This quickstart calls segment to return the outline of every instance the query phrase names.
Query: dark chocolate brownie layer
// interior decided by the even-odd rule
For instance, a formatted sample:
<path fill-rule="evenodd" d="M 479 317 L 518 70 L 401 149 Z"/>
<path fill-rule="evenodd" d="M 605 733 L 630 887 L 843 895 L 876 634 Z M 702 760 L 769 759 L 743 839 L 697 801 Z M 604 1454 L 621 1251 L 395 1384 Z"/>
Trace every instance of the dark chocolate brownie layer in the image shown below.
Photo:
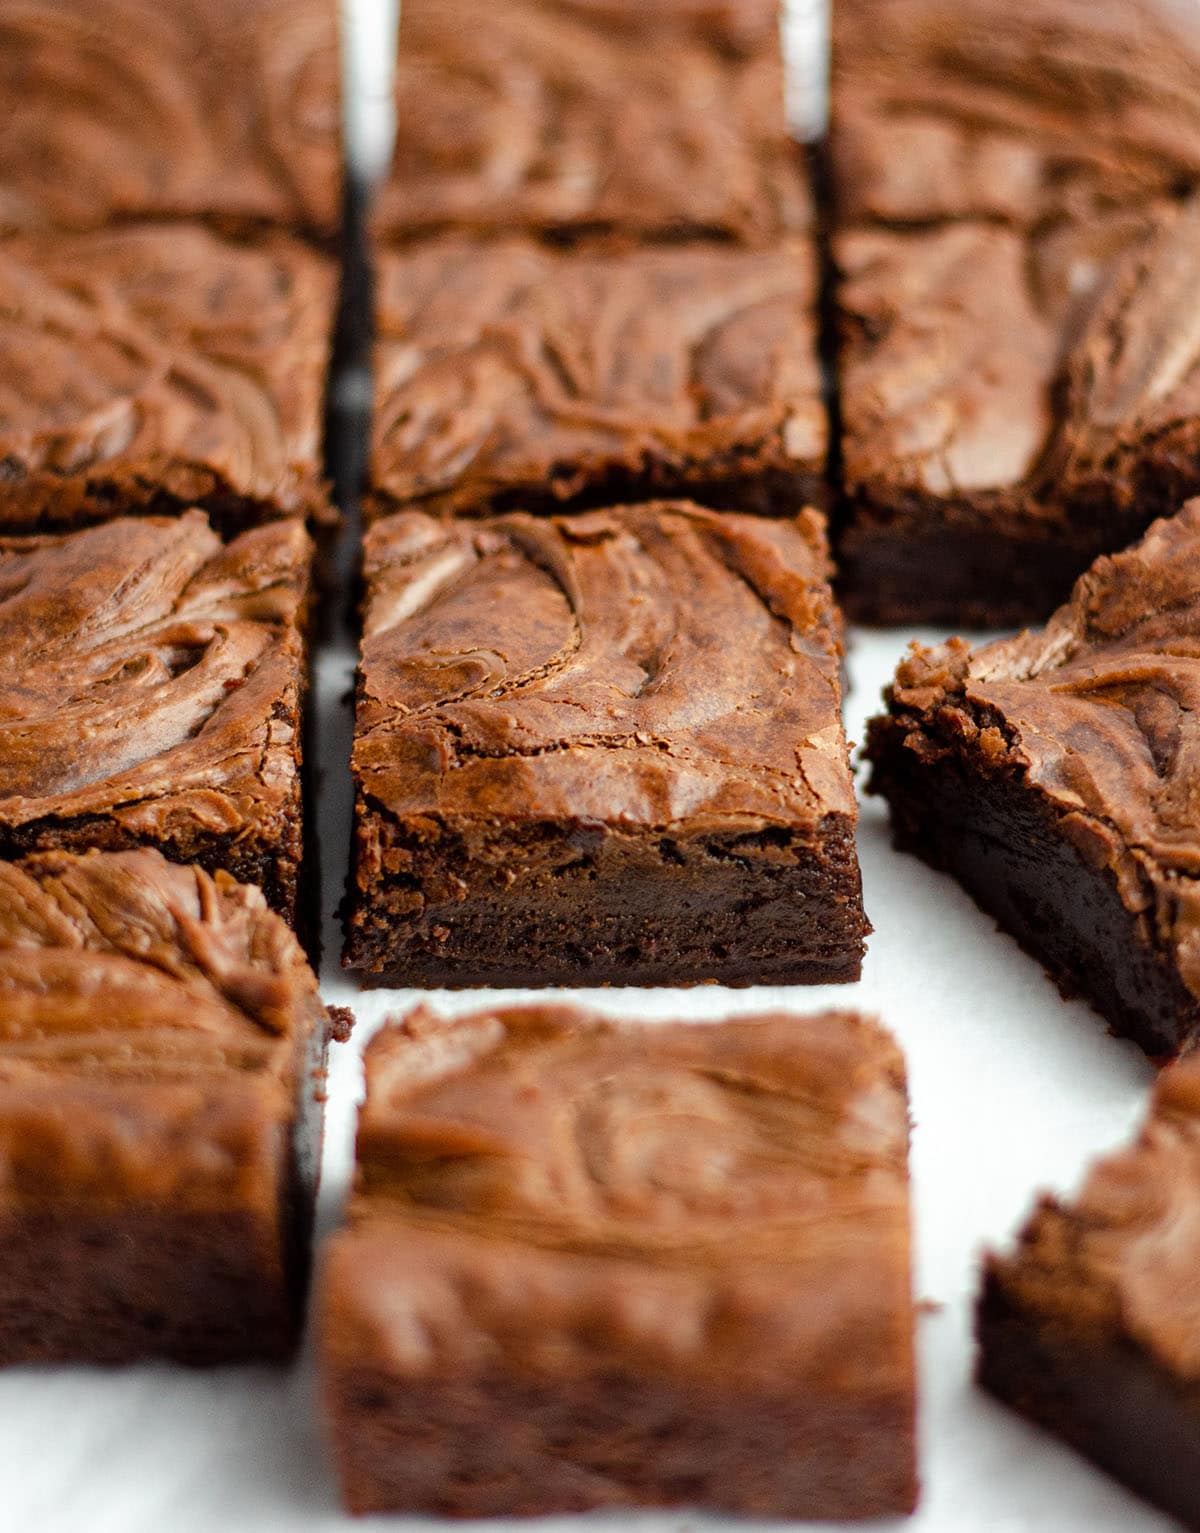
<path fill-rule="evenodd" d="M 57 536 L 0 539 L 0 773 L 0 859 L 46 850 L 155 846 L 176 862 L 195 862 L 262 887 L 270 903 L 289 919 L 296 919 L 304 835 L 301 808 L 302 723 L 307 683 L 305 628 L 313 547 L 297 520 L 267 524 L 223 544 L 202 513 L 193 511 L 176 518 L 135 518 Z"/>
<path fill-rule="evenodd" d="M 731 6 L 651 5 L 579 0 L 495 0 L 482 10 L 470 0 L 406 0 L 402 10 L 396 97 L 397 135 L 393 167 L 374 204 L 373 228 L 386 239 L 405 238 L 429 229 L 502 230 L 573 234 L 599 230 L 666 236 L 710 234 L 760 241 L 806 224 L 810 211 L 798 157 L 786 131 L 779 28 L 764 24 L 764 7 L 754 0 L 740 24 Z"/>
<path fill-rule="evenodd" d="M 840 713 L 840 629 L 828 587 L 823 524 L 816 512 L 788 521 L 712 513 L 685 503 L 658 503 L 549 519 L 523 515 L 448 524 L 414 512 L 377 522 L 366 539 L 367 599 L 353 762 L 357 791 L 355 864 L 348 919 L 347 960 L 371 984 L 732 983 L 833 981 L 857 978 L 866 930 L 854 844 L 856 810 Z"/>
<path fill-rule="evenodd" d="M 1189 1059 L 1161 1074 L 1147 1123 L 1133 1147 L 1110 1156 L 1094 1167 L 1079 1195 L 1066 1202 L 1043 1197 L 1011 1256 L 989 1256 L 978 1313 L 979 1382 L 1007 1404 L 1059 1436 L 1120 1480 L 1192 1528 L 1200 1528 L 1200 1375 L 1195 1276 L 1200 1257 L 1200 1067 Z"/>
<path fill-rule="evenodd" d="M 82 234 L 32 236 L 0 245 L 0 533 L 52 529 L 123 515 L 201 505 L 227 531 L 291 513 L 332 520 L 322 465 L 322 410 L 335 307 L 333 264 L 285 235 L 268 235 L 241 244 L 215 237 L 198 225 L 136 225 Z"/>
<path fill-rule="evenodd" d="M 0 233 L 45 226 L 89 227 L 131 217 L 198 217 L 227 228 L 272 222 L 332 237 L 340 221 L 341 167 L 337 16 L 335 0 L 43 0 L 0 0 Z"/>
<path fill-rule="evenodd" d="M 837 546 L 848 612 L 865 621 L 1001 625 L 1044 619 L 1093 557 L 1122 547 L 1200 487 L 1200 413 L 1195 314 L 1200 311 L 1200 23 L 1162 3 L 1005 5 L 996 0 L 850 0 L 837 11 L 832 149 L 834 300 L 839 349 L 841 510 Z"/>
<path fill-rule="evenodd" d="M 346 1226 L 327 1248 L 317 1316 L 324 1391 L 345 1498 L 353 1511 L 426 1511 L 463 1516 L 531 1514 L 644 1504 L 695 1504 L 778 1517 L 850 1518 L 908 1511 L 916 1499 L 905 1065 L 893 1042 L 874 1024 L 846 1015 L 753 1018 L 707 1026 L 614 1024 L 560 1007 L 481 1013 L 447 1023 L 420 1011 L 370 1044 L 356 1183 Z"/>
<path fill-rule="evenodd" d="M 299 1330 L 321 1135 L 320 1100 L 330 1022 L 318 998 L 316 982 L 293 936 L 255 890 L 142 851 L 81 857 L 50 853 L 0 870 L 0 1364 L 54 1361 L 122 1362 L 159 1354 L 198 1364 L 288 1354 Z"/>
<path fill-rule="evenodd" d="M 1120 556 L 1100 559 L 1045 629 L 972 650 L 958 639 L 936 649 L 913 648 L 888 694 L 889 712 L 869 725 L 867 753 L 873 767 L 869 790 L 889 800 L 898 845 L 955 874 L 977 901 L 1045 965 L 1064 989 L 1086 995 L 1118 1033 L 1132 1036 L 1150 1055 L 1171 1055 L 1192 1043 L 1200 1030 L 1200 778 L 1195 765 L 1200 714 L 1200 501 L 1192 501 L 1177 518 L 1156 523 L 1142 542 Z"/>
<path fill-rule="evenodd" d="M 730 508 L 794 514 L 822 494 L 827 425 L 816 349 L 814 254 L 799 238 L 759 252 L 703 244 L 616 251 L 602 247 L 558 253 L 527 240 L 442 239 L 380 258 L 377 286 L 377 394 L 368 514 L 417 506 L 432 511 L 548 510 L 685 492 Z"/>

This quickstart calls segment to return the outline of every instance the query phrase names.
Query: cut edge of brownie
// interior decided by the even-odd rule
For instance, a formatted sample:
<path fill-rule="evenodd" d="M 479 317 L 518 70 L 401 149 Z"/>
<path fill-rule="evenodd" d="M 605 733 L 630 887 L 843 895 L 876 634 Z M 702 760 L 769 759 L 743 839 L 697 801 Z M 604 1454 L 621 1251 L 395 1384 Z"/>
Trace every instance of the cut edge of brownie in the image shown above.
<path fill-rule="evenodd" d="M 889 805 L 895 846 L 954 876 L 988 914 L 1045 968 L 1064 996 L 1084 995 L 1104 1017 L 1115 1034 L 1132 1038 L 1151 1057 L 1174 1056 L 1200 1029 L 1200 1000 L 1186 989 L 1171 958 L 1154 942 L 1151 922 L 1125 905 L 1111 869 L 1092 866 L 1062 828 L 1065 813 L 1028 780 L 1022 766 L 1005 750 L 993 757 L 974 747 L 951 727 L 936 732 L 922 716 L 900 710 L 869 722 L 866 755 L 872 769 L 866 793 L 883 797 Z M 979 729 L 998 725 L 994 718 L 978 718 Z M 970 703 L 957 697 L 955 709 L 971 711 Z M 914 749 L 914 740 L 927 743 L 925 752 Z"/>
<path fill-rule="evenodd" d="M 1200 1486 L 1193 1469 L 1200 1457 L 1200 1397 L 1195 1389 L 1188 1390 L 1129 1342 L 1082 1331 L 1039 1317 L 1008 1290 L 1005 1279 L 1010 1262 L 991 1253 L 985 1261 L 983 1287 L 976 1307 L 976 1380 L 980 1387 L 1026 1418 L 1054 1434 L 1099 1467 L 1187 1525 L 1200 1527 Z"/>
<path fill-rule="evenodd" d="M 869 924 L 864 913 L 852 817 L 828 813 L 810 833 L 779 825 L 696 834 L 672 825 L 629 832 L 615 826 L 534 821 L 481 838 L 482 825 L 433 825 L 427 815 L 406 826 L 359 787 L 355 807 L 356 854 L 348 890 L 344 964 L 358 971 L 362 986 L 540 987 L 558 984 L 669 986 L 713 982 L 733 986 L 854 982 L 859 978 Z M 461 880 L 472 889 L 470 920 L 458 891 Z M 778 940 L 784 922 L 798 933 L 793 944 Z"/>

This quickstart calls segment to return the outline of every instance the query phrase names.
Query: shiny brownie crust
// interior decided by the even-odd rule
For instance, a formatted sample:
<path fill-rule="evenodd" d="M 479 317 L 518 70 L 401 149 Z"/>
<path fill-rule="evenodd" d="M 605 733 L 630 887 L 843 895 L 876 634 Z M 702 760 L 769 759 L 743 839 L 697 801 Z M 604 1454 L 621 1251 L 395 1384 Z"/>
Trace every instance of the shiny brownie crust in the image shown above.
<path fill-rule="evenodd" d="M 709 512 L 685 503 L 660 503 L 559 518 L 509 517 L 448 525 L 412 512 L 381 521 L 366 536 L 367 597 L 353 765 L 356 784 L 355 864 L 348 908 L 346 958 L 368 984 L 809 982 L 857 978 L 866 930 L 854 844 L 855 806 L 840 712 L 840 629 L 828 586 L 823 524 L 815 512 L 787 522 Z"/>

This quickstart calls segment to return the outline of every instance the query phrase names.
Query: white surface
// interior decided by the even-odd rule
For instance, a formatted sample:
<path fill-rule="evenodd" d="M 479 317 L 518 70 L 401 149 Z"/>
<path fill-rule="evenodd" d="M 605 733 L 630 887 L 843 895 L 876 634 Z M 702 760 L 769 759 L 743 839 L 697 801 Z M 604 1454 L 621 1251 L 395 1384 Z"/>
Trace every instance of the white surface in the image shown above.
<path fill-rule="evenodd" d="M 995 1406 L 970 1384 L 969 1310 L 980 1246 L 1009 1236 L 1039 1187 L 1070 1188 L 1093 1153 L 1123 1140 L 1142 1109 L 1151 1071 L 1136 1050 L 1112 1040 L 1086 1006 L 1064 1003 L 1035 966 L 977 912 L 955 884 L 890 851 L 880 805 L 866 803 L 860 839 L 867 908 L 876 928 L 860 984 L 816 989 L 561 992 L 612 1014 L 710 1018 L 772 1006 L 804 1013 L 832 1003 L 874 1011 L 895 1031 L 908 1056 L 914 1121 L 913 1164 L 917 1238 L 917 1294 L 939 1307 L 920 1318 L 923 1502 L 916 1519 L 892 1525 L 919 1533 L 1128 1533 L 1170 1526 L 1066 1451 Z M 163 1365 L 119 1371 L 15 1370 L 0 1374 L 0 1533 L 273 1533 L 416 1525 L 417 1519 L 380 1519 L 364 1524 L 339 1515 L 315 1411 L 310 1367 L 306 1360 L 293 1370 L 227 1369 L 201 1375 Z M 320 827 L 327 868 L 325 993 L 328 1001 L 353 1005 L 360 1019 L 352 1045 L 334 1050 L 322 1220 L 328 1228 L 349 1178 L 359 1048 L 387 1012 L 401 1012 L 418 998 L 415 992 L 356 993 L 337 971 L 334 916 L 349 833 L 347 692 L 353 661 L 347 644 L 326 655 L 318 677 L 325 793 Z M 901 636 L 858 634 L 851 653 L 850 728 L 857 739 L 904 644 Z M 682 1533 L 710 1522 L 693 1516 L 647 1514 L 599 1519 L 637 1533 Z M 449 1012 L 521 995 L 421 995 Z"/>
<path fill-rule="evenodd" d="M 1037 967 L 991 927 L 955 885 L 889 850 L 882 805 L 866 804 L 859 841 L 867 908 L 876 928 L 860 984 L 819 989 L 559 992 L 615 1015 L 706 1018 L 773 1007 L 805 1012 L 836 1004 L 876 1012 L 892 1027 L 908 1057 L 914 1122 L 913 1155 L 918 1295 L 934 1306 L 920 1318 L 923 1503 L 915 1519 L 870 1526 L 924 1533 L 1134 1533 L 1171 1527 L 1075 1457 L 989 1402 L 971 1386 L 970 1310 L 980 1247 L 1009 1237 L 1040 1187 L 1070 1188 L 1092 1155 L 1124 1139 L 1143 1109 L 1151 1069 L 1132 1047 L 1114 1042 L 1086 1006 L 1063 1003 Z M 22 1369 L 0 1373 L 0 1533 L 324 1533 L 328 1530 L 451 1526 L 424 1519 L 351 1519 L 340 1515 L 319 1428 L 308 1358 L 291 1370 L 227 1369 L 199 1374 L 161 1364 L 119 1371 Z M 462 995 L 354 990 L 337 971 L 339 935 L 334 917 L 349 844 L 349 692 L 354 658 L 348 640 L 325 653 L 318 674 L 319 743 L 325 785 L 318 822 L 326 871 L 324 993 L 329 1003 L 350 1004 L 360 1018 L 352 1044 L 334 1050 L 320 1225 L 332 1225 L 349 1179 L 361 1046 L 387 1013 L 401 1013 L 419 998 L 450 1011 L 521 997 L 521 992 Z M 379 165 L 391 112 L 386 89 L 387 29 L 398 0 L 341 0 L 360 22 L 346 60 L 352 95 L 347 141 L 364 167 Z M 903 647 L 902 635 L 855 634 L 850 661 L 849 728 L 858 740 Z M 690 1514 L 589 1518 L 628 1533 L 679 1533 L 718 1522 Z M 823 12 L 826 0 L 789 0 L 794 16 Z M 533 1526 L 558 1533 L 581 1520 L 562 1518 Z"/>

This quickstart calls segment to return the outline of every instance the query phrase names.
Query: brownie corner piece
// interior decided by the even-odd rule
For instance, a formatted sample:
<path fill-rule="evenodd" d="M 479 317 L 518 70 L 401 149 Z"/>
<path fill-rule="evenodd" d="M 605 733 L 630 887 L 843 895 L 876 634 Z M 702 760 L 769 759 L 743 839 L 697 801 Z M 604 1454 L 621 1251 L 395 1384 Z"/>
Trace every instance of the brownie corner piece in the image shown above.
<path fill-rule="evenodd" d="M 1042 1197 L 1010 1253 L 987 1256 L 976 1314 L 978 1383 L 1011 1408 L 1058 1436 L 1101 1468 L 1190 1528 L 1200 1528 L 1200 1359 L 1196 1348 L 1195 1273 L 1200 1257 L 1200 1236 L 1194 1212 L 1200 1199 L 1200 1066 L 1188 1057 L 1160 1074 L 1147 1120 L 1134 1143 L 1098 1161 L 1075 1198 Z"/>
<path fill-rule="evenodd" d="M 308 679 L 306 644 L 313 546 L 300 521 L 275 521 L 224 541 L 199 510 L 168 518 L 136 517 L 57 534 L 0 538 L 0 647 L 10 671 L 0 685 L 0 859 L 42 851 L 124 850 L 151 844 L 175 862 L 193 862 L 262 888 L 270 904 L 294 924 L 304 925 L 302 870 L 305 848 L 301 773 Z"/>
<path fill-rule="evenodd" d="M 1200 501 L 1193 500 L 1174 518 L 1160 520 L 1130 550 L 1098 560 L 1044 629 L 973 648 L 959 640 L 932 649 L 916 647 L 897 670 L 886 713 L 870 722 L 866 755 L 872 767 L 868 790 L 888 800 L 897 845 L 954 874 L 978 903 L 1042 963 L 1064 991 L 1086 995 L 1116 1033 L 1133 1038 L 1151 1056 L 1177 1055 L 1200 1034 L 1198 844 L 1193 767 L 1200 674 Z"/>
<path fill-rule="evenodd" d="M 447 524 L 413 512 L 384 519 L 366 534 L 367 594 L 352 767 L 356 786 L 355 854 L 345 957 L 368 984 L 803 983 L 857 979 L 867 930 L 854 840 L 857 814 L 840 711 L 840 623 L 830 595 L 823 519 L 813 511 L 788 521 L 710 512 L 688 503 L 656 503 L 550 518 L 522 514 Z"/>
<path fill-rule="evenodd" d="M 450 236 L 379 254 L 376 290 L 378 396 L 364 509 L 368 519 L 413 506 L 435 514 L 570 510 L 681 495 L 724 509 L 791 515 L 823 498 L 828 425 L 817 354 L 815 253 L 811 241 L 795 237 L 755 250 L 704 242 L 633 247 L 595 242 L 554 249 L 525 236 L 486 240 Z"/>
<path fill-rule="evenodd" d="M 708 1025 L 611 1023 L 562 1006 L 488 1011 L 446 1022 L 423 1010 L 376 1036 L 367 1052 L 367 1099 L 359 1125 L 357 1186 L 344 1225 L 325 1249 L 314 1311 L 323 1395 L 344 1496 L 352 1511 L 424 1511 L 459 1516 L 532 1515 L 607 1507 L 694 1505 L 766 1516 L 843 1519 L 909 1512 L 916 1500 L 914 1363 L 907 1166 L 908 1128 L 904 1059 L 877 1024 L 845 1014 L 753 1017 Z"/>
<path fill-rule="evenodd" d="M 320 1149 L 325 1055 L 330 1029 L 313 974 L 294 937 L 257 890 L 143 850 L 115 853 L 44 853 L 0 868 L 0 1364 L 71 1361 L 114 1364 L 161 1355 L 194 1364 L 286 1356 L 294 1349 L 302 1319 Z"/>

